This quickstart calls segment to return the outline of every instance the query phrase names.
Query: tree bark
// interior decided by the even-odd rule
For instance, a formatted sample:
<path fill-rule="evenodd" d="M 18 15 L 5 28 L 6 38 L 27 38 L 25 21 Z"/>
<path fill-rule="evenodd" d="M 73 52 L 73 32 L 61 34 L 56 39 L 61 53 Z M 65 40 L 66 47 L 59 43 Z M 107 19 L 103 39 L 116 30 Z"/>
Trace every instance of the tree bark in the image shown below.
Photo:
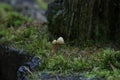
<path fill-rule="evenodd" d="M 54 37 L 63 36 L 66 40 L 73 41 L 74 43 L 78 42 L 82 44 L 86 43 L 87 42 L 100 43 L 105 43 L 110 41 L 120 43 L 120 38 L 119 40 L 120 32 L 120 4 L 119 6 L 120 1 L 118 0 L 56 0 L 59 2 L 54 2 L 50 4 L 49 5 L 48 12 L 49 10 L 47 17 L 48 15 L 48 28 L 51 33 Z M 50 7 L 52 4 L 56 4 L 55 6 L 50 9 Z"/>

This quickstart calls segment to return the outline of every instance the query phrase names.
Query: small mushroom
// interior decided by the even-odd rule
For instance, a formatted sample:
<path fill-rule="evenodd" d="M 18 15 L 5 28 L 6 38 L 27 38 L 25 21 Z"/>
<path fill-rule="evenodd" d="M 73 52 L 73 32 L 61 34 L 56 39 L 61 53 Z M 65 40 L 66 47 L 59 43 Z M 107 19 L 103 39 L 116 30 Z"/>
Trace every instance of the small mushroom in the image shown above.
<path fill-rule="evenodd" d="M 62 45 L 65 44 L 63 37 L 59 37 L 57 40 L 53 40 L 52 43 L 52 53 L 53 53 L 57 52 L 58 48 Z"/>
<path fill-rule="evenodd" d="M 57 40 L 53 40 L 52 43 L 53 45 L 57 44 Z"/>
<path fill-rule="evenodd" d="M 59 37 L 57 40 L 57 44 L 63 45 L 64 44 L 64 40 L 63 37 Z"/>

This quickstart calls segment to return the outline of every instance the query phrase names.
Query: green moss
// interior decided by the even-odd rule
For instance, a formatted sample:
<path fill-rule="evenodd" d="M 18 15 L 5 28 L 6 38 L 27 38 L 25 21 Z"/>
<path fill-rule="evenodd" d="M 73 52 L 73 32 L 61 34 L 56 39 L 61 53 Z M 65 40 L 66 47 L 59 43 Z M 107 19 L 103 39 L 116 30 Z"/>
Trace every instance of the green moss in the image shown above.
<path fill-rule="evenodd" d="M 0 35 L 3 35 L 3 37 L 0 41 L 0 43 L 9 45 L 13 45 L 15 47 L 19 49 L 23 49 L 22 48 L 29 51 L 30 53 L 34 52 L 37 56 L 37 54 L 41 54 L 41 50 L 45 51 L 44 50 L 44 49 L 49 47 L 49 42 L 47 42 L 47 36 L 46 32 L 42 33 L 39 33 L 43 31 L 43 29 L 39 28 L 33 28 L 33 26 L 29 27 L 31 26 L 25 26 L 27 27 L 23 26 L 25 27 L 16 28 L 10 27 L 12 28 L 1 27 L 0 31 Z"/>
<path fill-rule="evenodd" d="M 13 8 L 9 5 L 4 3 L 0 3 L 0 12 L 1 10 L 8 11 L 13 11 Z"/>
<path fill-rule="evenodd" d="M 25 23 L 28 23 L 26 22 L 30 20 L 26 17 L 23 17 L 23 16 L 16 12 L 9 12 L 5 15 L 7 16 L 4 18 L 5 25 L 9 27 L 12 26 L 20 26 Z"/>

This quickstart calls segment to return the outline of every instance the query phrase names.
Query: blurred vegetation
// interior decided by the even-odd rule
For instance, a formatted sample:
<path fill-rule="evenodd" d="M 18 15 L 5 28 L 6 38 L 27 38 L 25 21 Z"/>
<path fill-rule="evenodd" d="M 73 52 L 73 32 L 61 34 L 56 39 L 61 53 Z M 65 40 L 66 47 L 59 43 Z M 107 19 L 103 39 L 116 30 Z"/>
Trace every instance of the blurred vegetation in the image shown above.
<path fill-rule="evenodd" d="M 42 9 L 46 10 L 47 8 L 47 3 L 43 0 L 37 0 L 38 3 L 41 8 Z"/>
<path fill-rule="evenodd" d="M 89 47 L 82 49 L 78 45 L 77 47 L 69 46 L 71 44 L 67 44 L 59 48 L 57 52 L 53 54 L 51 51 L 52 51 L 52 45 L 50 40 L 49 39 L 49 35 L 50 35 L 47 29 L 47 26 L 43 26 L 39 24 L 34 23 L 34 21 L 30 20 L 27 18 L 22 16 L 18 13 L 13 10 L 12 9 L 11 7 L 5 4 L 1 4 L 3 5 L 0 5 L 0 36 L 1 36 L 0 40 L 0 44 L 8 45 L 9 46 L 19 49 L 25 50 L 42 58 L 42 61 L 39 68 L 38 67 L 38 71 L 43 71 L 43 72 L 47 71 L 59 74 L 66 75 L 70 75 L 74 73 L 80 74 L 82 73 L 86 76 L 84 77 L 90 78 L 99 77 L 104 78 L 107 80 L 119 80 L 120 78 L 120 73 L 119 75 L 120 69 L 120 51 L 115 51 L 114 49 L 106 48 L 97 48 L 96 46 L 92 47 Z"/>
<path fill-rule="evenodd" d="M 12 7 L 6 4 L 0 4 L 0 24 L 4 24 L 4 26 L 8 27 L 15 26 L 13 27 L 17 26 L 21 26 L 23 24 L 28 22 L 29 20 L 30 22 L 30 19 L 26 17 L 23 17 L 22 15 L 15 11 L 13 11 Z"/>

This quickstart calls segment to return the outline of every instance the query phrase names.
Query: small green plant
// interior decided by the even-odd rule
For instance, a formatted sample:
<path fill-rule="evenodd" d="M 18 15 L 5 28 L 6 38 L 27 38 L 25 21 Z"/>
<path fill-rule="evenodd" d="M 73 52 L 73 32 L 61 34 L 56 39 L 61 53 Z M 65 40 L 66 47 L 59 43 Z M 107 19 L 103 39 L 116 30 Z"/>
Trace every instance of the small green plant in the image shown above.
<path fill-rule="evenodd" d="M 79 60 L 78 58 L 74 58 L 73 61 L 73 70 L 75 71 L 79 71 L 83 69 L 84 69 L 85 65 L 85 64 L 84 60 Z"/>
<path fill-rule="evenodd" d="M 48 62 L 46 63 L 48 63 L 46 67 L 50 70 L 57 71 L 55 70 L 62 72 L 64 72 L 72 67 L 71 66 L 68 59 L 67 61 L 63 55 L 58 55 L 53 57 L 52 57 L 47 60 Z"/>

